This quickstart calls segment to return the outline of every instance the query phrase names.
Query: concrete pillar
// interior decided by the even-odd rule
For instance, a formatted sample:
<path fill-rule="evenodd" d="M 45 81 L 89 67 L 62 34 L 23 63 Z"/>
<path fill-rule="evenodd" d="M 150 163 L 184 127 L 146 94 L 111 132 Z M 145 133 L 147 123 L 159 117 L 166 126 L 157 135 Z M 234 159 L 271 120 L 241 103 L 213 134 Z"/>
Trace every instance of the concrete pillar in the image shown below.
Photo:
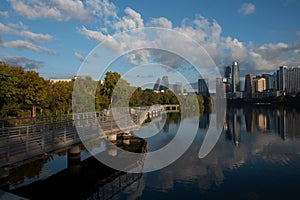
<path fill-rule="evenodd" d="M 109 141 L 113 143 L 116 143 L 117 139 L 117 134 L 112 134 L 107 136 Z"/>
<path fill-rule="evenodd" d="M 130 139 L 128 138 L 124 138 L 123 140 L 123 144 L 129 145 L 130 143 Z"/>
<path fill-rule="evenodd" d="M 81 148 L 78 146 L 72 146 L 68 151 L 67 158 L 68 161 L 67 165 L 69 170 L 72 175 L 76 175 L 79 174 L 81 166 Z"/>
<path fill-rule="evenodd" d="M 107 148 L 108 155 L 113 156 L 113 157 L 117 156 L 118 152 L 117 154 L 117 148 L 114 146 L 110 147 L 108 150 Z"/>
<path fill-rule="evenodd" d="M 9 171 L 5 169 L 1 168 L 0 169 L 0 189 L 7 190 L 9 189 Z"/>

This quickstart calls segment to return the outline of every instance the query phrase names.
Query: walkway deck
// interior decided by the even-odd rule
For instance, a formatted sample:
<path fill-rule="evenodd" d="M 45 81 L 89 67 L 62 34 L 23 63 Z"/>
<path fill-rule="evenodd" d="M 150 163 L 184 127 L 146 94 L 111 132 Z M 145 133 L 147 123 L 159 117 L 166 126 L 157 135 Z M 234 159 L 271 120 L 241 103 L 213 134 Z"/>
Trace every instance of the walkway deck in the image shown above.
<path fill-rule="evenodd" d="M 10 193 L 2 190 L 0 190 L 0 200 L 26 200 L 28 199 L 15 195 Z"/>

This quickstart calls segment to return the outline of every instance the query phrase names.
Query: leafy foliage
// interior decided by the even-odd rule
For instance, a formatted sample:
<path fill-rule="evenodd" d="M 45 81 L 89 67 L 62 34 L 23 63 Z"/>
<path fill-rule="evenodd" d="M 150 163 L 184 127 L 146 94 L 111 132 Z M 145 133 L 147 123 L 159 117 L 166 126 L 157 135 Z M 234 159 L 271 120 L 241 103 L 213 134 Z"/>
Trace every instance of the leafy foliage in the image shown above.
<path fill-rule="evenodd" d="M 157 93 L 152 90 L 133 87 L 126 81 L 122 79 L 120 74 L 116 72 L 107 72 L 103 82 L 94 80 L 90 77 L 79 77 L 68 82 L 62 81 L 54 82 L 43 79 L 37 72 L 25 70 L 21 67 L 10 66 L 6 63 L 0 62 L 0 117 L 15 117 L 57 114 L 64 114 L 72 112 L 72 96 L 76 96 L 76 112 L 91 110 L 95 107 L 96 111 L 100 111 L 104 109 L 108 109 L 113 105 L 115 107 L 140 106 L 149 106 L 155 104 L 179 104 L 179 100 L 190 107 L 190 109 L 194 109 L 192 105 L 195 105 L 194 99 L 190 95 L 184 96 L 176 96 L 173 92 L 168 90 L 163 93 Z M 200 111 L 204 111 L 205 100 L 202 96 L 197 96 Z M 81 107 L 86 105 L 90 105 L 90 107 Z"/>

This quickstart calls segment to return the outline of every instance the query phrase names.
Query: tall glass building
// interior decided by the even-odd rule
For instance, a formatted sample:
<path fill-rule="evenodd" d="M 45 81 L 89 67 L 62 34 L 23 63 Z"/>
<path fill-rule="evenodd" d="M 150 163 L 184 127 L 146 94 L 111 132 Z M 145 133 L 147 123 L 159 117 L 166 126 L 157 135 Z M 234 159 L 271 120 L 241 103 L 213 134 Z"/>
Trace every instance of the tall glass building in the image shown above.
<path fill-rule="evenodd" d="M 240 91 L 240 72 L 238 64 L 238 62 L 233 62 L 232 69 L 231 68 L 232 72 L 232 83 L 231 85 L 233 94 L 234 93 Z"/>

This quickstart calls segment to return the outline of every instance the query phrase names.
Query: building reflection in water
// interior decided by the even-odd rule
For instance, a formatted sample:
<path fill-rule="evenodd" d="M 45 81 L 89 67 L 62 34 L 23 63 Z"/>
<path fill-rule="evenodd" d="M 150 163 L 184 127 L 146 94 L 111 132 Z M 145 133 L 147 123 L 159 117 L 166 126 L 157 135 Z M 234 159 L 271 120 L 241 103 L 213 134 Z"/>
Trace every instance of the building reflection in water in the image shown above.
<path fill-rule="evenodd" d="M 241 120 L 242 114 L 241 110 L 229 109 L 227 110 L 226 119 L 223 127 L 223 131 L 225 132 L 227 141 L 228 140 L 232 140 L 235 146 L 239 146 L 239 145 L 241 141 Z"/>
<path fill-rule="evenodd" d="M 208 129 L 210 120 L 210 114 L 207 112 L 203 113 L 199 118 L 199 129 Z"/>
<path fill-rule="evenodd" d="M 238 145 L 241 139 L 241 134 L 240 136 L 241 128 L 241 121 L 244 116 L 246 130 L 248 133 L 261 132 L 268 133 L 275 132 L 284 140 L 288 138 L 292 139 L 300 137 L 300 114 L 295 110 L 281 110 L 263 107 L 262 108 L 258 107 L 252 108 L 254 107 L 246 107 L 242 109 L 234 109 L 232 108 L 227 111 L 226 118 L 224 125 L 223 130 L 226 134 L 226 138 L 230 141 L 233 136 L 233 141 L 235 145 Z"/>

